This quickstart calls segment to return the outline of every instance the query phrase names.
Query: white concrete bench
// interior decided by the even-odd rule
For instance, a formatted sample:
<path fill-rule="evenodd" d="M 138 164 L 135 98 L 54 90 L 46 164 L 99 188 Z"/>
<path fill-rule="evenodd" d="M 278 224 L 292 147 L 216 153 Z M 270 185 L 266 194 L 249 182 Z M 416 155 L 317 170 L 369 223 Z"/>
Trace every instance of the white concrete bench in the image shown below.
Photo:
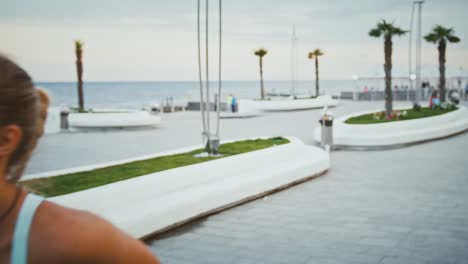
<path fill-rule="evenodd" d="M 222 208 L 250 200 L 282 187 L 320 175 L 330 167 L 329 154 L 318 148 L 305 145 L 301 142 L 293 138 L 291 143 L 257 151 L 151 174 L 67 195 L 48 199 L 68 207 L 88 210 L 105 218 L 135 237 L 144 237 L 158 231 L 173 227 L 208 213 L 212 213 Z"/>
<path fill-rule="evenodd" d="M 316 98 L 310 99 L 294 99 L 273 100 L 253 101 L 249 101 L 252 107 L 260 111 L 286 111 L 301 110 L 318 108 L 322 108 L 326 106 L 333 107 L 337 106 L 339 102 L 328 95 L 320 96 Z"/>
<path fill-rule="evenodd" d="M 350 114 L 342 117 L 334 121 L 333 133 L 334 141 L 334 145 L 339 146 L 373 147 L 403 145 L 442 138 L 468 130 L 468 110 L 463 106 L 459 106 L 459 109 L 445 114 L 424 118 L 391 122 L 378 124 L 348 124 L 344 123 L 348 118 L 379 111 L 369 111 Z M 320 127 L 317 127 L 314 132 L 314 139 L 320 143 Z"/>
<path fill-rule="evenodd" d="M 143 127 L 156 126 L 161 123 L 161 117 L 159 116 L 153 115 L 145 111 L 136 111 L 134 112 L 122 112 L 88 113 L 71 113 L 69 116 L 69 122 L 70 128 L 126 128 Z"/>

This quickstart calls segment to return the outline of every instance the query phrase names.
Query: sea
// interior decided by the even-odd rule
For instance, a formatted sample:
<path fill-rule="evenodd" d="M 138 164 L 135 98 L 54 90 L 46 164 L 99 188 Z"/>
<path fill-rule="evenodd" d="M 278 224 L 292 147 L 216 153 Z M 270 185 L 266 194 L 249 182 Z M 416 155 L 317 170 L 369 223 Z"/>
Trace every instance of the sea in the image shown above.
<path fill-rule="evenodd" d="M 156 81 L 146 82 L 84 82 L 84 95 L 85 107 L 90 108 L 108 108 L 139 109 L 156 106 L 170 102 L 177 104 L 184 104 L 190 101 L 199 101 L 200 97 L 199 81 Z M 61 107 L 65 106 L 72 107 L 76 106 L 78 101 L 77 92 L 77 86 L 76 82 L 39 82 L 35 85 L 47 90 L 52 99 L 52 105 Z M 254 99 L 260 97 L 260 85 L 259 81 L 222 81 L 221 99 L 226 97 L 232 95 L 240 99 Z M 351 91 L 357 87 L 356 81 L 350 80 L 322 80 L 320 83 L 320 94 L 338 95 L 343 91 Z M 291 93 L 293 85 L 292 81 L 265 81 L 264 85 L 266 93 Z M 296 81 L 294 84 L 294 94 L 299 95 L 315 95 L 315 81 Z M 218 86 L 218 82 L 210 82 L 210 93 L 212 99 L 217 92 Z"/>

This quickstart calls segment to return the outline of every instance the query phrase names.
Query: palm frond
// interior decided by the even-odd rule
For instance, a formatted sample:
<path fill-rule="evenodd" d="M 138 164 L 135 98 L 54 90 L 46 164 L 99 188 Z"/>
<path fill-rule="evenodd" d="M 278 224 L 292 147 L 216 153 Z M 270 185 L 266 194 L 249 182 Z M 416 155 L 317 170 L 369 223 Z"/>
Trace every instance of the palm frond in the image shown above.
<path fill-rule="evenodd" d="M 427 34 L 425 37 L 424 35 L 424 39 L 428 42 L 436 43 L 439 39 L 438 35 L 434 33 L 431 33 Z"/>
<path fill-rule="evenodd" d="M 382 35 L 382 31 L 380 29 L 376 28 L 372 29 L 369 32 L 369 36 L 378 38 Z"/>
<path fill-rule="evenodd" d="M 254 55 L 261 57 L 265 57 L 263 56 L 267 55 L 268 51 L 266 49 L 262 48 L 259 49 L 255 51 L 254 50 Z"/>
<path fill-rule="evenodd" d="M 434 26 L 431 32 L 424 37 L 428 42 L 436 43 L 443 40 L 447 40 L 452 43 L 455 43 L 460 42 L 460 38 L 454 35 L 455 32 L 453 28 L 447 28 L 443 26 L 439 25 L 435 25 L 437 26 Z"/>
<path fill-rule="evenodd" d="M 395 26 L 392 30 L 392 35 L 402 36 L 403 35 L 407 33 L 408 31 L 409 30 L 404 30 L 400 28 L 396 27 Z"/>
<path fill-rule="evenodd" d="M 393 21 L 391 22 L 387 22 L 386 20 L 382 19 L 379 23 L 378 21 L 376 28 L 370 30 L 369 32 L 369 36 L 374 37 L 380 37 L 383 35 L 387 36 L 391 36 L 395 35 L 397 36 L 401 36 L 407 33 L 408 31 L 395 26 Z"/>
<path fill-rule="evenodd" d="M 447 38 L 449 42 L 453 43 L 457 43 L 461 41 L 462 40 L 458 37 L 453 35 L 449 35 Z"/>
<path fill-rule="evenodd" d="M 76 40 L 74 41 L 75 45 L 75 49 L 78 50 L 82 50 L 83 46 L 84 46 L 84 42 L 80 40 Z"/>
<path fill-rule="evenodd" d="M 316 49 L 308 53 L 308 57 L 309 59 L 313 59 L 317 57 L 325 55 L 324 54 L 324 52 L 323 51 L 319 49 Z"/>

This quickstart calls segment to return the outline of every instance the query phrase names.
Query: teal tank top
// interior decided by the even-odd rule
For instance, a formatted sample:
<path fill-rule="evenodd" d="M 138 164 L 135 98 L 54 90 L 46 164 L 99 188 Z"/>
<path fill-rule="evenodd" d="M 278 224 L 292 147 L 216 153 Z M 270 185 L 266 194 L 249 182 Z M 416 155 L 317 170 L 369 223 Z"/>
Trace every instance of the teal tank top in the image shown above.
<path fill-rule="evenodd" d="M 32 222 L 34 218 L 35 213 L 37 209 L 44 199 L 43 198 L 33 194 L 28 194 L 24 201 L 16 222 L 13 238 L 12 246 L 12 250 L 10 262 L 12 264 L 27 264 L 28 256 L 28 252 L 29 236 Z"/>

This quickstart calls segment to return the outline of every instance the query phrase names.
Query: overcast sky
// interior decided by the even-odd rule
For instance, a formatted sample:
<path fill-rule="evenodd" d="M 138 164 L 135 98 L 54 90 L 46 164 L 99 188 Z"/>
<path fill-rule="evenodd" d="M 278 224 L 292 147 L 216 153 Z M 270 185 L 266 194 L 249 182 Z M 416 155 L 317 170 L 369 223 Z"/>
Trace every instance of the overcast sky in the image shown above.
<path fill-rule="evenodd" d="M 0 52 L 11 57 L 25 67 L 37 81 L 75 81 L 74 51 L 73 40 L 78 39 L 85 41 L 84 53 L 85 79 L 89 81 L 154 80 L 197 80 L 196 25 L 196 0 L 4 0 L 0 0 Z M 396 25 L 408 30 L 412 0 L 223 0 L 224 12 L 224 78 L 230 80 L 253 80 L 258 78 L 258 61 L 252 50 L 264 46 L 270 52 L 265 58 L 265 78 L 272 80 L 290 80 L 290 53 L 292 26 L 296 26 L 298 41 L 298 79 L 314 79 L 314 64 L 306 57 L 308 51 L 318 47 L 326 53 L 320 60 L 320 70 L 322 79 L 351 79 L 352 75 L 366 76 L 383 75 L 383 40 L 368 37 L 368 31 L 380 19 L 394 20 Z M 463 42 L 448 46 L 447 63 L 448 75 L 459 75 L 461 67 L 464 74 L 468 76 L 468 29 L 467 24 L 468 0 L 428 0 L 423 6 L 423 33 L 427 33 L 435 24 L 453 27 Z M 408 37 L 394 38 L 394 75 L 408 75 Z M 438 76 L 436 45 L 423 42 L 423 68 L 426 75 Z M 217 1 L 210 0 L 211 12 L 211 55 L 217 55 L 216 38 Z M 213 67 L 210 72 L 214 76 L 217 69 Z M 216 58 L 212 56 L 213 66 Z"/>

